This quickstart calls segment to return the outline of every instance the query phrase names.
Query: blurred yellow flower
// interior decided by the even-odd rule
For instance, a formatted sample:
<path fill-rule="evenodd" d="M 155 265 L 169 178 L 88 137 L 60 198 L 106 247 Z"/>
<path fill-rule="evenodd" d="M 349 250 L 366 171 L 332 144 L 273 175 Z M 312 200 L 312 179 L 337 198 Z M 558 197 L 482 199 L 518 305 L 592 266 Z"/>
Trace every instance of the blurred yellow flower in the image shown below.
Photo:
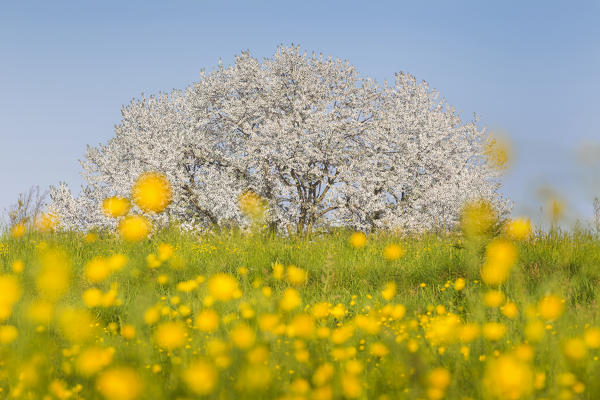
<path fill-rule="evenodd" d="M 218 375 L 214 366 L 208 362 L 204 361 L 193 361 L 182 373 L 182 378 L 191 392 L 197 395 L 203 396 L 212 393 L 217 385 Z"/>
<path fill-rule="evenodd" d="M 106 400 L 134 400 L 141 396 L 143 387 L 141 379 L 138 373 L 133 368 L 120 366 L 109 369 L 99 375 L 96 381 L 96 389 L 102 394 Z"/>
<path fill-rule="evenodd" d="M 296 290 L 292 288 L 287 288 L 283 293 L 283 295 L 279 302 L 279 306 L 281 310 L 286 311 L 291 311 L 300 306 L 302 302 L 299 294 Z"/>
<path fill-rule="evenodd" d="M 160 213 L 169 205 L 172 199 L 172 192 L 170 183 L 164 174 L 156 172 L 145 172 L 136 181 L 132 189 L 132 198 L 136 205 L 146 212 L 151 213 Z"/>
<path fill-rule="evenodd" d="M 23 261 L 19 259 L 18 259 L 14 261 L 11 266 L 12 271 L 18 274 L 22 273 L 24 271 L 25 267 L 25 265 Z"/>
<path fill-rule="evenodd" d="M 564 300 L 559 296 L 551 294 L 543 297 L 538 303 L 537 309 L 542 318 L 547 321 L 551 321 L 556 319 L 560 317 L 564 310 Z"/>
<path fill-rule="evenodd" d="M 105 348 L 97 346 L 93 346 L 86 349 L 79 354 L 75 362 L 76 370 L 82 375 L 87 377 L 92 376 L 111 363 L 115 352 L 115 349 L 111 347 Z"/>
<path fill-rule="evenodd" d="M 394 282 L 389 282 L 381 293 L 382 293 L 382 297 L 386 300 L 390 300 L 395 296 L 396 292 L 396 283 Z"/>
<path fill-rule="evenodd" d="M 93 338 L 97 325 L 95 325 L 96 321 L 87 310 L 73 307 L 67 307 L 59 313 L 58 319 L 61 332 L 66 339 L 71 342 L 78 343 L 88 341 Z"/>
<path fill-rule="evenodd" d="M 508 237 L 515 240 L 524 240 L 528 239 L 531 235 L 531 223 L 529 219 L 525 218 L 518 218 L 511 221 L 507 224 L 505 229 Z"/>
<path fill-rule="evenodd" d="M 572 338 L 565 341 L 562 348 L 564 354 L 569 360 L 577 362 L 583 360 L 587 357 L 588 351 L 586 344 L 584 340 L 580 338 Z"/>
<path fill-rule="evenodd" d="M 21 295 L 22 290 L 19 281 L 15 276 L 11 275 L 4 274 L 0 276 L 0 321 L 6 320 L 11 314 L 13 305 L 18 301 Z"/>
<path fill-rule="evenodd" d="M 87 262 L 85 266 L 84 271 L 85 278 L 91 282 L 97 283 L 102 281 L 106 279 L 112 272 L 109 264 L 105 258 L 101 257 L 96 257 L 91 260 Z"/>
<path fill-rule="evenodd" d="M 163 323 L 157 327 L 154 333 L 154 342 L 160 347 L 169 351 L 183 346 L 186 341 L 187 333 L 184 323 L 177 321 L 167 322 Z"/>
<path fill-rule="evenodd" d="M 405 253 L 405 251 L 400 245 L 396 244 L 388 244 L 384 249 L 383 255 L 385 259 L 389 261 L 393 261 L 397 260 L 402 257 Z"/>
<path fill-rule="evenodd" d="M 475 200 L 466 203 L 463 208 L 460 219 L 461 228 L 466 237 L 474 237 L 486 234 L 488 233 L 496 221 L 497 217 L 496 212 L 491 203 L 485 200 Z"/>
<path fill-rule="evenodd" d="M 437 389 L 444 390 L 450 385 L 451 381 L 451 376 L 448 370 L 442 367 L 438 367 L 430 371 L 427 377 L 427 381 L 429 386 Z"/>
<path fill-rule="evenodd" d="M 306 270 L 297 267 L 293 265 L 289 265 L 287 269 L 286 276 L 287 281 L 291 284 L 297 286 L 304 284 L 306 282 L 308 274 Z"/>
<path fill-rule="evenodd" d="M 241 349 L 248 349 L 254 345 L 256 338 L 256 334 L 254 330 L 249 326 L 243 323 L 237 325 L 231 330 L 230 334 L 233 344 L 237 347 Z"/>
<path fill-rule="evenodd" d="M 466 282 L 464 278 L 457 278 L 454 284 L 454 288 L 456 291 L 460 291 L 463 290 L 466 284 Z"/>
<path fill-rule="evenodd" d="M 492 286 L 496 286 L 502 284 L 509 278 L 510 272 L 517 260 L 517 250 L 514 244 L 508 241 L 501 239 L 495 239 L 486 246 L 486 258 L 480 272 L 482 280 L 485 283 Z"/>
<path fill-rule="evenodd" d="M 350 241 L 351 246 L 355 248 L 363 248 L 365 245 L 367 240 L 366 235 L 362 232 L 354 232 L 350 237 L 349 241 Z"/>
<path fill-rule="evenodd" d="M 163 243 L 159 245 L 157 249 L 158 257 L 162 262 L 166 261 L 172 257 L 174 252 L 174 248 L 171 244 L 167 243 Z"/>
<path fill-rule="evenodd" d="M 500 308 L 502 314 L 508 318 L 510 319 L 514 319 L 518 316 L 519 312 L 517 305 L 513 302 L 507 302 L 505 305 Z"/>
<path fill-rule="evenodd" d="M 104 293 L 100 289 L 96 288 L 91 288 L 84 291 L 82 295 L 85 305 L 90 308 L 95 307 L 102 305 Z"/>
<path fill-rule="evenodd" d="M 263 217 L 267 209 L 267 202 L 263 199 L 257 194 L 251 191 L 246 191 L 239 196 L 238 200 L 238 204 L 241 211 L 246 215 L 254 220 L 258 220 Z"/>
<path fill-rule="evenodd" d="M 0 325 L 0 344 L 8 344 L 12 342 L 17 339 L 18 335 L 18 331 L 16 327 L 12 325 Z"/>
<path fill-rule="evenodd" d="M 492 341 L 496 341 L 501 339 L 505 336 L 506 332 L 506 327 L 504 324 L 495 322 L 489 322 L 482 325 L 482 334 L 485 339 Z"/>
<path fill-rule="evenodd" d="M 41 267 L 36 278 L 37 289 L 42 296 L 50 300 L 56 300 L 62 296 L 69 288 L 72 274 L 71 265 L 71 261 L 65 252 L 55 249 L 51 249 L 43 252 L 40 256 L 40 261 Z"/>
<path fill-rule="evenodd" d="M 586 346 L 592 349 L 596 349 L 600 348 L 600 328 L 598 327 L 589 327 L 585 329 L 584 336 L 584 340 L 586 344 Z"/>
<path fill-rule="evenodd" d="M 130 203 L 128 199 L 120 197 L 115 196 L 104 199 L 102 203 L 102 209 L 105 215 L 112 218 L 117 218 L 125 215 L 129 212 L 130 208 Z"/>
<path fill-rule="evenodd" d="M 484 298 L 483 301 L 486 306 L 492 308 L 497 308 L 505 301 L 506 297 L 502 291 L 496 290 L 489 290 L 484 294 Z"/>
<path fill-rule="evenodd" d="M 44 233 L 51 232 L 57 227 L 59 221 L 58 216 L 52 213 L 44 213 L 39 216 L 35 222 L 35 224 L 38 230 L 39 231 Z"/>
<path fill-rule="evenodd" d="M 200 311 L 195 318 L 194 322 L 194 326 L 199 330 L 205 332 L 211 332 L 215 331 L 218 327 L 220 318 L 218 313 L 211 309 L 205 309 Z"/>
<path fill-rule="evenodd" d="M 26 230 L 26 226 L 25 224 L 21 222 L 22 223 L 15 224 L 11 229 L 10 233 L 13 238 L 19 238 L 23 236 L 25 234 Z"/>
<path fill-rule="evenodd" d="M 122 219 L 119 224 L 118 230 L 120 235 L 123 240 L 130 242 L 138 242 L 146 238 L 150 232 L 151 228 L 151 224 L 148 219 L 140 215 L 131 215 Z"/>
<path fill-rule="evenodd" d="M 232 275 L 224 273 L 219 273 L 212 276 L 208 281 L 208 289 L 210 294 L 215 300 L 224 301 L 229 301 L 235 298 L 239 293 L 239 289 L 237 280 Z"/>
<path fill-rule="evenodd" d="M 494 135 L 490 135 L 484 146 L 484 150 L 483 153 L 485 156 L 489 165 L 494 169 L 498 171 L 503 171 L 507 169 L 512 155 L 512 147 L 509 141 L 506 137 L 501 137 Z"/>
<path fill-rule="evenodd" d="M 485 390 L 490 397 L 500 400 L 516 400 L 527 397 L 533 391 L 533 373 L 530 366 L 526 363 L 510 355 L 502 355 L 497 358 L 489 361 L 486 366 L 482 383 Z"/>

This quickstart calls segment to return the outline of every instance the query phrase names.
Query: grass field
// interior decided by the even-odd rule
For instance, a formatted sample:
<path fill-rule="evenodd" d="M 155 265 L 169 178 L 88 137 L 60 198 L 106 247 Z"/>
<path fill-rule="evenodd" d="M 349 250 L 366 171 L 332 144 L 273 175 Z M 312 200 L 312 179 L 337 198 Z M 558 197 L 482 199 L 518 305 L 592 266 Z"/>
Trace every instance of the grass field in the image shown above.
<path fill-rule="evenodd" d="M 362 236 L 341 230 L 309 239 L 229 232 L 195 235 L 165 229 L 138 243 L 128 243 L 109 233 L 94 234 L 56 233 L 30 233 L 17 238 L 6 235 L 0 244 L 0 398 L 49 399 L 153 399 L 232 398 L 329 399 L 339 398 L 416 399 L 600 399 L 598 306 L 600 274 L 600 242 L 588 233 L 539 233 L 523 240 L 489 236 L 469 238 L 456 234 L 411 237 L 383 234 Z M 506 280 L 482 282 L 482 268 L 494 258 L 513 265 Z"/>

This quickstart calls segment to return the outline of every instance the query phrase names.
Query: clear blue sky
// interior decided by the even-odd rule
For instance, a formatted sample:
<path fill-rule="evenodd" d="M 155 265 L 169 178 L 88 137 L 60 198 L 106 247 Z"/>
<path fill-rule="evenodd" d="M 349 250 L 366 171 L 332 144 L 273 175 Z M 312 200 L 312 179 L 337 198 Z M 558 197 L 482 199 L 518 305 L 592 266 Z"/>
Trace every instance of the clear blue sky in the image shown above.
<path fill-rule="evenodd" d="M 488 128 L 505 130 L 513 139 L 516 149 L 515 165 L 505 178 L 504 193 L 515 201 L 515 213 L 539 214 L 539 203 L 535 190 L 548 183 L 568 199 L 571 217 L 590 217 L 593 196 L 600 195 L 600 163 L 583 165 L 574 157 L 578 146 L 599 146 L 600 134 L 600 2 L 446 1 L 393 2 L 307 1 L 298 2 L 104 1 L 93 2 L 29 1 L 2 1 L 0 10 L 0 211 L 16 200 L 16 195 L 34 185 L 45 187 L 65 180 L 77 193 L 81 184 L 79 163 L 87 144 L 96 145 L 114 136 L 113 126 L 119 123 L 121 106 L 141 94 L 183 88 L 198 79 L 200 69 L 213 70 L 220 58 L 229 65 L 236 54 L 247 49 L 258 59 L 271 56 L 278 44 L 298 44 L 307 51 L 349 60 L 363 76 L 392 80 L 394 72 L 405 71 L 431 83 L 468 121 L 475 111 Z"/>

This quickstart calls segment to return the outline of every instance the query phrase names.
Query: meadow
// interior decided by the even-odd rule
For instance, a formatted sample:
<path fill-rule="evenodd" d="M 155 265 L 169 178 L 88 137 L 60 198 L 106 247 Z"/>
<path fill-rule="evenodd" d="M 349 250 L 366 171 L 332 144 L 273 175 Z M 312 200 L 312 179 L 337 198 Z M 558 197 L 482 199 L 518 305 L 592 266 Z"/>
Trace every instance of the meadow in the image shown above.
<path fill-rule="evenodd" d="M 599 362 L 600 333 L 598 316 L 600 240 L 587 232 L 530 232 L 527 224 L 485 226 L 480 219 L 459 231 L 442 234 L 403 235 L 389 233 L 365 234 L 341 229 L 308 237 L 283 237 L 262 231 L 244 232 L 234 230 L 197 234 L 166 228 L 133 243 L 111 232 L 14 232 L 5 234 L 0 245 L 0 397 L 31 399 L 288 399 L 595 399 L 600 397 Z"/>

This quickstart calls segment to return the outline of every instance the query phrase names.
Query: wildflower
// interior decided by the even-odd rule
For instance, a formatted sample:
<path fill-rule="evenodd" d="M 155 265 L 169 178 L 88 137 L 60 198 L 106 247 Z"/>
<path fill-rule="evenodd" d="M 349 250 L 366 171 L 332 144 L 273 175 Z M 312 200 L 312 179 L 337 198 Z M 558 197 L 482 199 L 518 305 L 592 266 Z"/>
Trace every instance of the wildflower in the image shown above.
<path fill-rule="evenodd" d="M 120 197 L 115 196 L 104 199 L 102 203 L 102 209 L 105 215 L 112 218 L 117 218 L 126 215 L 129 211 L 130 207 L 130 203 L 128 199 Z"/>
<path fill-rule="evenodd" d="M 488 322 L 483 325 L 482 330 L 483 337 L 491 341 L 495 341 L 499 340 L 505 336 L 506 332 L 506 326 L 503 324 L 495 322 Z"/>
<path fill-rule="evenodd" d="M 531 392 L 533 388 L 533 373 L 529 365 L 509 355 L 502 355 L 496 359 L 491 359 L 486 366 L 483 381 L 483 386 L 486 391 L 491 397 L 504 400 L 516 400 L 527 397 Z"/>
<path fill-rule="evenodd" d="M 109 268 L 113 271 L 118 271 L 120 270 L 125 266 L 127 262 L 127 258 L 125 255 L 121 254 L 114 254 L 107 259 L 107 261 Z"/>
<path fill-rule="evenodd" d="M 84 291 L 82 295 L 85 305 L 90 308 L 100 306 L 103 300 L 103 294 L 101 290 L 97 288 L 91 288 Z"/>
<path fill-rule="evenodd" d="M 317 386 L 322 386 L 329 382 L 333 376 L 335 371 L 334 366 L 330 363 L 325 363 L 316 368 L 312 378 L 312 382 Z"/>
<path fill-rule="evenodd" d="M 68 340 L 75 343 L 84 342 L 92 339 L 95 332 L 95 320 L 87 310 L 72 307 L 68 307 L 62 310 L 58 318 L 62 335 Z"/>
<path fill-rule="evenodd" d="M 196 317 L 194 321 L 194 326 L 201 331 L 206 332 L 213 332 L 218 328 L 219 324 L 219 314 L 215 311 L 211 309 L 205 309 L 200 312 Z"/>
<path fill-rule="evenodd" d="M 496 220 L 496 213 L 492 205 L 488 201 L 482 200 L 477 200 L 469 202 L 465 205 L 462 211 L 460 221 L 462 230 L 467 237 L 473 237 L 482 235 L 488 233 Z"/>
<path fill-rule="evenodd" d="M 232 329 L 230 334 L 233 344 L 237 347 L 241 349 L 248 349 L 254 345 L 256 339 L 256 335 L 255 331 L 245 324 L 239 324 Z"/>
<path fill-rule="evenodd" d="M 273 268 L 273 272 L 272 274 L 275 279 L 279 280 L 283 279 L 284 270 L 284 266 L 282 264 L 275 262 L 272 267 Z"/>
<path fill-rule="evenodd" d="M 516 240 L 525 240 L 529 238 L 531 234 L 531 223 L 529 219 L 523 218 L 518 218 L 509 222 L 506 226 L 506 233 L 509 238 Z"/>
<path fill-rule="evenodd" d="M 236 297 L 239 291 L 238 283 L 234 277 L 228 274 L 222 273 L 213 275 L 208 282 L 208 287 L 210 295 L 215 299 L 221 301 L 229 301 Z"/>
<path fill-rule="evenodd" d="M 40 256 L 41 268 L 36 278 L 36 285 L 38 290 L 42 296 L 51 300 L 56 300 L 62 296 L 68 289 L 70 285 L 71 275 L 71 265 L 70 261 L 64 252 L 57 250 L 47 250 Z"/>
<path fill-rule="evenodd" d="M 156 172 L 145 172 L 136 181 L 132 189 L 132 200 L 144 211 L 150 213 L 160 213 L 169 205 L 172 199 L 172 192 L 170 183 L 164 174 Z"/>
<path fill-rule="evenodd" d="M 18 259 L 14 261 L 11 266 L 12 271 L 18 274 L 22 273 L 25 268 L 25 265 L 23 261 Z"/>
<path fill-rule="evenodd" d="M 244 369 L 243 369 L 239 375 L 237 389 L 245 393 L 255 391 L 261 391 L 267 389 L 272 379 L 271 369 L 269 367 L 262 365 L 253 365 Z"/>
<path fill-rule="evenodd" d="M 551 321 L 556 319 L 560 317 L 564 310 L 564 300 L 560 297 L 556 295 L 547 295 L 542 298 L 538 303 L 537 308 L 539 313 L 544 320 Z"/>
<path fill-rule="evenodd" d="M 505 316 L 510 319 L 514 319 L 518 316 L 519 312 L 517 305 L 513 302 L 507 302 L 505 305 L 500 308 L 501 313 Z"/>
<path fill-rule="evenodd" d="M 389 349 L 383 343 L 379 342 L 376 342 L 370 345 L 369 352 L 370 354 L 377 357 L 385 357 L 388 353 L 389 355 Z"/>
<path fill-rule="evenodd" d="M 586 344 L 584 340 L 580 338 L 572 338 L 565 341 L 562 349 L 565 356 L 570 360 L 575 362 L 584 360 L 587 355 L 587 348 Z"/>
<path fill-rule="evenodd" d="M 123 240 L 130 242 L 138 242 L 142 240 L 147 237 L 150 232 L 151 226 L 150 222 L 144 217 L 140 215 L 130 215 L 121 220 L 119 224 L 118 230 L 120 235 Z"/>
<path fill-rule="evenodd" d="M 307 314 L 297 314 L 292 320 L 289 325 L 288 330 L 288 335 L 291 337 L 296 337 L 309 338 L 313 335 L 315 328 L 315 323 L 314 319 L 311 315 Z"/>
<path fill-rule="evenodd" d="M 450 385 L 451 381 L 451 376 L 448 370 L 442 367 L 438 367 L 430 371 L 427 377 L 427 381 L 431 389 L 432 388 L 437 389 L 440 391 L 444 391 Z"/>
<path fill-rule="evenodd" d="M 341 319 L 347 314 L 347 310 L 345 306 L 343 304 L 339 303 L 337 305 L 330 309 L 330 314 L 337 319 Z"/>
<path fill-rule="evenodd" d="M 190 391 L 197 395 L 206 395 L 212 393 L 217 385 L 218 375 L 213 365 L 205 361 L 193 361 L 190 366 L 183 371 L 182 376 L 183 380 L 186 384 Z"/>
<path fill-rule="evenodd" d="M 152 253 L 151 253 L 146 256 L 146 264 L 149 268 L 154 269 L 160 267 L 162 263 L 161 261 L 156 254 Z"/>
<path fill-rule="evenodd" d="M 111 274 L 112 270 L 106 259 L 100 257 L 96 257 L 86 263 L 84 272 L 86 279 L 92 282 L 100 282 L 104 280 Z"/>
<path fill-rule="evenodd" d="M 318 319 L 322 319 L 328 317 L 329 315 L 329 303 L 323 302 L 319 302 L 321 303 L 317 303 L 312 306 L 312 313 L 314 317 Z"/>
<path fill-rule="evenodd" d="M 129 324 L 123 324 L 120 331 L 122 337 L 129 340 L 134 338 L 136 333 L 136 330 L 134 326 Z"/>
<path fill-rule="evenodd" d="M 459 334 L 458 332 L 459 340 L 463 343 L 468 343 L 474 340 L 479 337 L 481 330 L 480 326 L 476 323 L 464 323 L 459 329 Z"/>
<path fill-rule="evenodd" d="M 96 381 L 96 389 L 108 400 L 135 400 L 142 394 L 142 382 L 137 372 L 133 369 L 129 367 L 114 367 L 102 373 Z"/>
<path fill-rule="evenodd" d="M 361 396 L 363 390 L 362 385 L 360 381 L 356 375 L 346 373 L 342 375 L 340 379 L 343 393 L 345 397 L 350 398 L 357 398 Z"/>
<path fill-rule="evenodd" d="M 402 257 L 405 253 L 405 251 L 400 245 L 396 244 L 390 244 L 385 247 L 383 254 L 385 259 L 389 261 L 393 261 L 397 260 Z"/>
<path fill-rule="evenodd" d="M 18 280 L 15 276 L 4 274 L 6 275 L 0 275 L 0 321 L 7 319 L 11 314 L 13 305 L 18 301 L 21 295 L 21 286 Z"/>
<path fill-rule="evenodd" d="M 600 328 L 598 327 L 590 327 L 585 329 L 584 335 L 584 339 L 586 346 L 592 349 L 595 349 L 600 348 Z"/>
<path fill-rule="evenodd" d="M 47 301 L 42 301 L 38 300 L 29 304 L 26 314 L 27 318 L 32 322 L 44 325 L 48 325 L 52 319 L 53 309 L 53 304 Z"/>
<path fill-rule="evenodd" d="M 484 264 L 481 269 L 481 277 L 483 282 L 489 285 L 495 286 L 503 283 L 508 279 L 510 272 L 517 260 L 517 249 L 513 243 L 500 239 L 495 239 L 486 246 L 486 259 Z"/>
<path fill-rule="evenodd" d="M 543 322 L 538 320 L 528 322 L 524 329 L 525 337 L 531 342 L 538 342 L 544 337 L 545 331 Z"/>
<path fill-rule="evenodd" d="M 166 243 L 163 243 L 158 246 L 157 251 L 159 260 L 163 262 L 169 260 L 173 255 L 174 251 L 174 247 L 170 244 Z"/>
<path fill-rule="evenodd" d="M 44 213 L 39 216 L 35 222 L 36 226 L 39 232 L 45 233 L 50 232 L 54 230 L 58 224 L 58 218 L 55 214 L 51 213 Z"/>
<path fill-rule="evenodd" d="M 167 350 L 172 350 L 183 346 L 186 340 L 187 334 L 185 326 L 183 323 L 177 321 L 175 322 L 166 322 L 158 326 L 154 334 L 154 340 L 158 346 Z"/>
<path fill-rule="evenodd" d="M 185 281 L 178 283 L 176 287 L 178 291 L 183 291 L 181 292 L 189 293 L 196 289 L 198 286 L 198 284 L 196 280 L 188 280 L 190 281 Z"/>
<path fill-rule="evenodd" d="M 395 296 L 396 292 L 396 283 L 394 282 L 390 282 L 388 283 L 387 283 L 385 288 L 382 292 L 382 297 L 386 300 L 390 300 Z"/>
<path fill-rule="evenodd" d="M 484 304 L 488 307 L 492 308 L 496 308 L 500 306 L 504 301 L 506 297 L 503 292 L 502 292 L 498 290 L 488 290 L 484 295 Z"/>
<path fill-rule="evenodd" d="M 466 284 L 466 282 L 464 278 L 457 278 L 454 284 L 454 288 L 456 291 L 460 291 L 463 290 Z"/>
<path fill-rule="evenodd" d="M 7 344 L 12 342 L 17 339 L 18 335 L 18 331 L 16 327 L 11 325 L 0 325 L 0 344 Z"/>
<path fill-rule="evenodd" d="M 25 234 L 26 230 L 26 225 L 22 222 L 17 224 L 12 227 L 10 233 L 13 238 L 19 238 L 23 236 Z"/>
<path fill-rule="evenodd" d="M 109 365 L 112 361 L 115 350 L 113 347 L 105 348 L 95 346 L 86 349 L 78 355 L 75 364 L 76 369 L 81 375 L 89 377 L 95 374 L 105 367 Z"/>
<path fill-rule="evenodd" d="M 307 271 L 303 269 L 297 267 L 293 265 L 289 265 L 287 269 L 286 277 L 288 282 L 293 285 L 297 286 L 301 285 L 306 282 L 307 278 Z"/>
<path fill-rule="evenodd" d="M 357 248 L 362 248 L 365 246 L 366 242 L 366 235 L 362 232 L 354 232 L 350 237 L 350 243 L 352 247 Z"/>
<path fill-rule="evenodd" d="M 280 300 L 279 305 L 280 309 L 284 311 L 291 311 L 300 306 L 302 302 L 299 294 L 296 290 L 292 288 L 288 288 L 283 292 L 283 296 Z"/>
<path fill-rule="evenodd" d="M 239 196 L 238 203 L 239 207 L 242 212 L 246 215 L 254 220 L 258 220 L 262 218 L 267 208 L 267 202 L 263 199 L 257 194 L 251 191 L 246 191 Z"/>

